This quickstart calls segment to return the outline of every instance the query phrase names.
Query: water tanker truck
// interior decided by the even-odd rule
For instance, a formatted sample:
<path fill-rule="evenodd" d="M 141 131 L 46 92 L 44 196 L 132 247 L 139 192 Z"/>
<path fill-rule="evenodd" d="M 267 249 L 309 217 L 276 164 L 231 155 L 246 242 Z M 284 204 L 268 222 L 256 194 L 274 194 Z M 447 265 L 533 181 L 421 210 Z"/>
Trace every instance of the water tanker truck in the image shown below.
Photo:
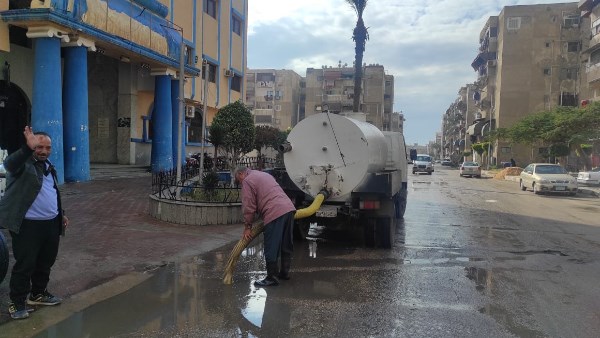
<path fill-rule="evenodd" d="M 316 213 L 311 217 L 296 220 L 296 228 L 301 236 L 307 237 L 311 223 L 337 230 L 348 231 L 358 229 L 363 231 L 365 245 L 392 248 L 397 220 L 402 218 L 406 209 L 407 193 L 407 162 L 404 138 L 401 132 L 382 131 L 370 123 L 365 122 L 364 114 L 356 113 L 341 115 L 330 113 L 321 113 L 310 116 L 301 121 L 292 129 L 285 142 L 280 148 L 284 157 L 285 170 L 275 170 L 273 174 L 293 201 L 298 209 L 305 207 L 322 191 L 326 191 L 328 196 Z"/>

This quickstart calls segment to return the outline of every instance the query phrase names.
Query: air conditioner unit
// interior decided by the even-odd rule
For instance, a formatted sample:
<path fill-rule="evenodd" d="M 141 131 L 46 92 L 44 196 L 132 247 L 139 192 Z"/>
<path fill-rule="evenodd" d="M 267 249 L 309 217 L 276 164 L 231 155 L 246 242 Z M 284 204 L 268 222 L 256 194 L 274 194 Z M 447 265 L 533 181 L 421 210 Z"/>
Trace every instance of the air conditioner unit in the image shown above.
<path fill-rule="evenodd" d="M 224 72 L 224 76 L 227 77 L 233 77 L 234 75 L 233 71 L 229 69 L 225 69 Z"/>
<path fill-rule="evenodd" d="M 281 111 L 281 105 L 275 105 L 274 108 L 275 111 Z"/>
<path fill-rule="evenodd" d="M 497 65 L 497 60 L 488 60 L 487 62 L 487 66 L 490 67 L 496 67 Z"/>
<path fill-rule="evenodd" d="M 193 106 L 186 106 L 185 109 L 185 117 L 191 119 L 195 117 L 195 107 Z"/>

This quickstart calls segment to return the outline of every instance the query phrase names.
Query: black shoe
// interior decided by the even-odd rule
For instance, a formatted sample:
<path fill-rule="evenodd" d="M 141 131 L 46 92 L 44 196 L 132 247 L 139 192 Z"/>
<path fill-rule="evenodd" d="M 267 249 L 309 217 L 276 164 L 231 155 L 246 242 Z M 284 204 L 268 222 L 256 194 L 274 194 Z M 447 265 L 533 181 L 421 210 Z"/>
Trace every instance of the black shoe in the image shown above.
<path fill-rule="evenodd" d="M 28 298 L 27 300 L 27 304 L 32 305 L 39 305 L 52 306 L 60 304 L 62 301 L 62 299 L 51 294 L 46 290 L 40 294 L 35 295 L 31 294 Z"/>
<path fill-rule="evenodd" d="M 279 281 L 274 277 L 268 276 L 262 280 L 254 282 L 254 285 L 260 287 L 272 286 L 276 286 L 279 285 Z"/>

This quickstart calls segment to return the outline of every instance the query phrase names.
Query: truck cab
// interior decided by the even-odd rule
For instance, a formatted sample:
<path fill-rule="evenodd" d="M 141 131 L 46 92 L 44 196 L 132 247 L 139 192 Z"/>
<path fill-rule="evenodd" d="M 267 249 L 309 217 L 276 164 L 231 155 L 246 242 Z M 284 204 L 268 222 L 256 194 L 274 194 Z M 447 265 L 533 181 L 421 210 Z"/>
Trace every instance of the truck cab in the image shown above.
<path fill-rule="evenodd" d="M 414 160 L 413 159 L 413 164 L 412 173 L 414 174 L 422 172 L 426 173 L 430 176 L 434 171 L 434 166 L 432 157 L 426 154 L 417 154 Z"/>

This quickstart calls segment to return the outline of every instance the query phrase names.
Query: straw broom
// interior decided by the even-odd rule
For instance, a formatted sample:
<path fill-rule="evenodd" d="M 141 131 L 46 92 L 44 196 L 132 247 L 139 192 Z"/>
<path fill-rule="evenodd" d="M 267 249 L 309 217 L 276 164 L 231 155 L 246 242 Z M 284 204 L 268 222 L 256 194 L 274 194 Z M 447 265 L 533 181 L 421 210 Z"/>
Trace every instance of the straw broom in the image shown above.
<path fill-rule="evenodd" d="M 253 224 L 251 231 L 251 238 L 249 239 L 241 238 L 233 249 L 231 253 L 225 269 L 223 283 L 229 285 L 233 283 L 233 271 L 235 267 L 236 263 L 242 252 L 249 244 L 255 238 L 263 232 L 265 227 L 263 221 L 258 221 Z"/>
<path fill-rule="evenodd" d="M 241 238 L 231 252 L 224 273 L 223 283 L 230 286 L 233 282 L 233 271 L 239 257 L 243 251 L 249 244 L 254 239 L 261 233 L 264 231 L 265 226 L 262 221 L 258 221 L 253 224 L 251 231 L 251 238 L 247 240 L 245 238 Z M 314 214 L 324 200 L 328 197 L 328 193 L 325 191 L 321 191 L 315 198 L 311 204 L 311 205 L 305 208 L 297 210 L 294 216 L 294 219 L 306 218 Z"/>

